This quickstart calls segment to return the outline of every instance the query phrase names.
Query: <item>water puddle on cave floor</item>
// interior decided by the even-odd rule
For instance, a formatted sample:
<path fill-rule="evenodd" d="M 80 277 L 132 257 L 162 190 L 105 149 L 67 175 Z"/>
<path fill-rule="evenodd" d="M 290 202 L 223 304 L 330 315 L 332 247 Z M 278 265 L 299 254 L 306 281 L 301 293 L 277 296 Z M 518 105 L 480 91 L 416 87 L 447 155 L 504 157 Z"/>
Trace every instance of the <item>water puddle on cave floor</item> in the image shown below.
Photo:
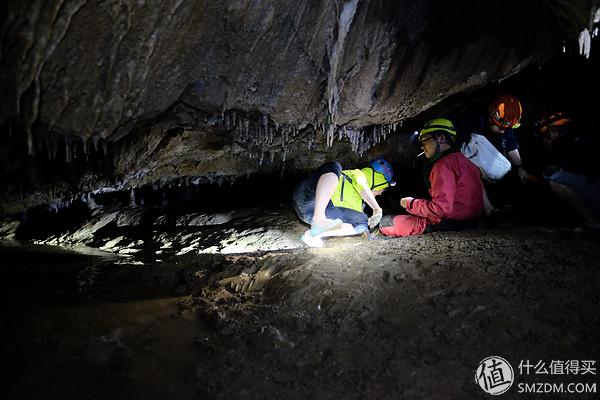
<path fill-rule="evenodd" d="M 77 253 L 56 247 L 4 245 L 0 249 L 1 268 L 0 297 L 2 305 L 0 352 L 8 379 L 3 391 L 7 398 L 136 398 L 143 395 L 147 398 L 190 398 L 193 394 L 184 381 L 194 375 L 197 362 L 201 357 L 195 343 L 209 338 L 202 323 L 188 307 L 184 307 L 190 298 L 152 287 L 139 279 L 145 267 L 137 265 L 114 265 L 115 257 L 80 248 Z"/>

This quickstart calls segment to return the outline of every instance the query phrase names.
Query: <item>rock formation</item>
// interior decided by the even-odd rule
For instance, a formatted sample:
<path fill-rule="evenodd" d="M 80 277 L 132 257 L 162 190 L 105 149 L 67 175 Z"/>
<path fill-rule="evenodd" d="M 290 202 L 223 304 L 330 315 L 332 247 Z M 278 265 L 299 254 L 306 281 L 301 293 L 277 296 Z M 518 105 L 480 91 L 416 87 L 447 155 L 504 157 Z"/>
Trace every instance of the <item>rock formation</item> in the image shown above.
<path fill-rule="evenodd" d="M 450 96 L 505 79 L 534 62 L 541 63 L 569 37 L 568 46 L 577 46 L 577 33 L 592 21 L 598 0 L 580 0 L 567 5 L 558 1 L 510 1 L 492 3 L 470 0 L 437 3 L 419 0 L 254 1 L 250 0 L 173 2 L 118 0 L 90 3 L 84 0 L 9 0 L 2 4 L 0 79 L 3 94 L 0 104 L 2 183 L 2 213 L 8 213 L 58 197 L 109 187 L 117 190 L 189 176 L 204 182 L 238 177 L 260 171 L 275 173 L 312 168 L 328 157 L 354 163 L 371 154 L 385 152 L 384 146 L 369 150 L 383 140 L 399 159 L 404 153 L 401 124 Z M 401 138 L 390 143 L 391 134 Z"/>

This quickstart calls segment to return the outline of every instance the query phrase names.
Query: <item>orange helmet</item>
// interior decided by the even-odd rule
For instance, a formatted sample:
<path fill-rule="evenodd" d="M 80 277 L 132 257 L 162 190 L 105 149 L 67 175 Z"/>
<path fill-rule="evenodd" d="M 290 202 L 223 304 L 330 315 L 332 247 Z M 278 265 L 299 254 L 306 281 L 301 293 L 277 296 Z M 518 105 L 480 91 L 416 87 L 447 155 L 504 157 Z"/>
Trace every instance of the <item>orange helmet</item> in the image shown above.
<path fill-rule="evenodd" d="M 520 125 L 520 121 L 522 113 L 522 108 L 521 104 L 517 98 L 511 95 L 505 94 L 506 95 L 501 95 L 496 98 L 489 107 L 490 121 L 502 128 L 518 128 Z"/>
<path fill-rule="evenodd" d="M 555 126 L 561 126 L 571 121 L 571 119 L 567 117 L 564 113 L 560 112 L 556 112 L 547 114 L 535 123 L 535 126 L 540 134 L 545 134 L 550 127 Z"/>

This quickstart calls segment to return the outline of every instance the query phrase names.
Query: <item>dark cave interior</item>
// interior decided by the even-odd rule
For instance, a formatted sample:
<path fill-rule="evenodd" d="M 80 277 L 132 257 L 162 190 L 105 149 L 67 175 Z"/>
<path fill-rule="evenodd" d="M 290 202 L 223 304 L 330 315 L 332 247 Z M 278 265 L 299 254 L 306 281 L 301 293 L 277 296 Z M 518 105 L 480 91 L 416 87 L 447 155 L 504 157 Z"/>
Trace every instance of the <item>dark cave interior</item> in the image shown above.
<path fill-rule="evenodd" d="M 89 37 L 104 31 L 80 31 L 94 11 L 72 0 L 56 8 L 54 32 L 60 31 L 64 13 L 77 22 L 65 36 L 71 47 L 50 57 L 36 80 L 17 96 L 18 118 L 13 118 L 13 95 L 3 95 L 0 128 L 0 246 L 1 354 L 8 367 L 2 378 L 4 398 L 171 399 L 365 399 L 480 399 L 486 396 L 475 372 L 487 356 L 503 356 L 515 371 L 506 399 L 526 398 L 522 384 L 589 384 L 572 398 L 596 398 L 600 357 L 599 231 L 582 228 L 576 216 L 553 195 L 544 180 L 534 179 L 521 186 L 507 213 L 480 219 L 479 229 L 456 232 L 437 232 L 402 238 L 382 238 L 376 231 L 358 236 L 328 239 L 325 248 L 308 248 L 299 240 L 307 227 L 293 211 L 292 194 L 299 181 L 324 161 L 339 160 L 345 166 L 365 166 L 375 156 L 391 160 L 398 184 L 377 198 L 386 215 L 406 213 L 399 200 L 406 196 L 427 197 L 417 132 L 430 119 L 443 116 L 457 122 L 468 107 L 485 105 L 498 93 L 510 93 L 521 99 L 525 111 L 517 134 L 524 167 L 540 178 L 543 152 L 533 124 L 546 112 L 560 110 L 571 116 L 595 149 L 600 148 L 598 36 L 592 37 L 590 58 L 583 57 L 566 33 L 581 26 L 571 12 L 585 2 L 509 2 L 489 4 L 471 0 L 434 7 L 432 2 L 348 0 L 344 2 L 293 4 L 237 1 L 224 5 L 210 1 L 156 6 L 119 4 L 100 18 L 120 45 L 97 49 Z M 6 94 L 21 86 L 29 66 L 21 63 L 16 85 L 6 60 L 35 34 L 16 15 L 38 6 L 31 1 L 22 11 L 16 3 L 0 6 L 16 19 L 1 19 L 3 44 L 18 30 L 24 31 L 2 54 L 0 74 Z M 571 368 L 571 374 L 523 374 L 523 361 L 553 363 L 559 360 L 592 365 L 594 371 Z M 81 58 L 82 79 L 69 81 L 73 66 L 56 59 L 66 54 Z M 93 70 L 116 79 L 93 96 Z M 344 11 L 353 5 L 349 32 L 342 33 Z M 95 50 L 114 64 L 115 73 L 93 57 Z M 568 398 L 557 390 L 528 398 Z M 21 62 L 40 52 L 36 40 Z M 94 129 L 88 127 L 88 110 L 96 108 Z M 138 22 L 128 12 L 134 7 L 145 12 Z M 156 39 L 153 34 L 164 29 L 176 36 Z M 336 133 L 328 146 L 331 122 Z M 156 29 L 141 40 L 150 25 Z M 345 55 L 336 46 L 352 48 Z M 27 137 L 27 123 L 36 140 Z M 123 58 L 121 46 L 132 54 Z"/>

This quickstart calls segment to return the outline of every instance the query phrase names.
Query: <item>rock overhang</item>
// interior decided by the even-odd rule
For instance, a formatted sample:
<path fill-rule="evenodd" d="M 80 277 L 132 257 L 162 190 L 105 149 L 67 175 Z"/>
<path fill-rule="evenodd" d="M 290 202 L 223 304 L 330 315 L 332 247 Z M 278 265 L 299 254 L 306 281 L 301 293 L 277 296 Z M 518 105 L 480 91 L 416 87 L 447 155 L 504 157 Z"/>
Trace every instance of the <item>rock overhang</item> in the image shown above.
<path fill-rule="evenodd" d="M 157 5 L 150 2 L 122 3 L 91 3 L 72 1 L 8 3 L 3 33 L 2 85 L 6 90 L 1 102 L 3 129 L 23 139 L 14 139 L 7 151 L 14 154 L 4 159 L 27 165 L 27 153 L 34 158 L 62 159 L 63 169 L 76 159 L 107 158 L 100 170 L 83 162 L 77 167 L 92 172 L 71 173 L 66 186 L 95 190 L 104 186 L 135 186 L 183 176 L 198 176 L 207 179 L 231 179 L 256 172 L 311 169 L 327 158 L 356 163 L 391 150 L 401 158 L 410 152 L 398 126 L 453 95 L 500 81 L 551 55 L 566 32 L 584 23 L 578 20 L 598 2 L 580 2 L 565 11 L 559 3 L 510 1 L 499 4 L 465 1 L 443 4 L 407 0 L 278 2 L 177 2 Z M 35 170 L 49 166 L 45 163 L 32 169 L 41 176 L 30 181 L 31 190 L 44 191 L 45 178 Z"/>

